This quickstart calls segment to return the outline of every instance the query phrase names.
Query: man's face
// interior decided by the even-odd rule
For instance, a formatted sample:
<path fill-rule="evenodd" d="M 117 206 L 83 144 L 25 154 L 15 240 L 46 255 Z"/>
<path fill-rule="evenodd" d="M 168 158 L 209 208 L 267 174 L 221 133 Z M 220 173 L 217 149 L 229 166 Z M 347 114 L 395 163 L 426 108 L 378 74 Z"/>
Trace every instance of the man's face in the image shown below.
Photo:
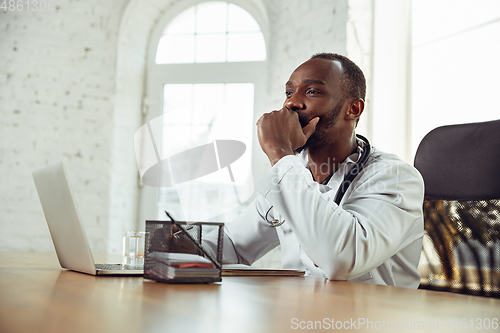
<path fill-rule="evenodd" d="M 286 84 L 286 99 L 283 105 L 290 110 L 298 113 L 302 128 L 313 118 L 318 116 L 320 119 L 314 132 L 303 147 L 297 149 L 296 152 L 313 147 L 317 145 L 327 145 L 335 140 L 335 131 L 336 119 L 343 107 L 343 97 L 340 82 L 342 71 L 339 62 L 324 59 L 312 59 L 299 66 L 292 74 L 289 80 Z"/>

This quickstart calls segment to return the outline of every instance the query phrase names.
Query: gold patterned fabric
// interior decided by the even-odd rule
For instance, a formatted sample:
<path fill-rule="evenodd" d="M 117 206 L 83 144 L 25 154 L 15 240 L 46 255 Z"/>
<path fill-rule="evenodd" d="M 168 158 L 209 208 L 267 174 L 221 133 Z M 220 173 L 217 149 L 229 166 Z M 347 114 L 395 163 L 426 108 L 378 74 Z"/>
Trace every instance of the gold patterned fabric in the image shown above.
<path fill-rule="evenodd" d="M 420 270 L 422 276 L 420 288 L 426 289 L 443 290 L 485 296 L 500 297 L 500 199 L 493 200 L 460 201 L 452 200 L 425 200 L 424 205 L 424 211 L 425 237 Z"/>

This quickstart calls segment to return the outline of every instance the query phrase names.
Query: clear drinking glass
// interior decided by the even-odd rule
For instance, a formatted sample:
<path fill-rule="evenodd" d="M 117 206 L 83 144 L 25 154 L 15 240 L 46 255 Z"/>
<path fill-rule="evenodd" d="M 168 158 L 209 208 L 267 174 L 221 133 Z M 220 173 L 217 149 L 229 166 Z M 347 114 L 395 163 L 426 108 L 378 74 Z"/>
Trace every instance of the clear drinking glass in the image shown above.
<path fill-rule="evenodd" d="M 123 240 L 123 265 L 144 265 L 144 256 L 145 242 L 146 232 L 142 231 L 128 231 L 124 233 Z"/>

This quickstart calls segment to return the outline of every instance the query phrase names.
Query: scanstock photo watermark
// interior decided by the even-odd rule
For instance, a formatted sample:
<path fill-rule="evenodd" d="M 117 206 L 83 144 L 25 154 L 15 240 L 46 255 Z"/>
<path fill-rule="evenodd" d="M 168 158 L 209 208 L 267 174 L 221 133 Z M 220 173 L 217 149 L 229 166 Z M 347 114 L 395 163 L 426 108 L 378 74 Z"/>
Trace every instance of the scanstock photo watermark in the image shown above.
<path fill-rule="evenodd" d="M 337 320 L 333 318 L 325 318 L 322 320 L 307 320 L 296 318 L 291 318 L 291 328 L 295 330 L 375 330 L 391 330 L 402 331 L 400 330 L 427 331 L 435 330 L 446 331 L 457 331 L 469 329 L 480 330 L 486 330 L 497 331 L 499 327 L 498 318 L 451 318 L 445 319 L 441 318 L 428 320 L 384 320 L 372 320 L 368 318 L 351 318 L 347 320 Z"/>

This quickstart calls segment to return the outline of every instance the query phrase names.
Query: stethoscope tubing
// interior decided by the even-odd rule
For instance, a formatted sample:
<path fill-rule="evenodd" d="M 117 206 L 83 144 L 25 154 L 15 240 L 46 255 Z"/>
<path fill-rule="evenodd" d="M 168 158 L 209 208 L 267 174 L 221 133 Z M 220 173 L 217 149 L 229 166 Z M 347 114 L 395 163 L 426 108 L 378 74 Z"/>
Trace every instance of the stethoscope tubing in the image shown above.
<path fill-rule="evenodd" d="M 371 146 L 367 138 L 356 133 L 356 137 L 363 141 L 364 141 L 365 145 L 361 154 L 361 155 L 356 163 L 345 177 L 340 186 L 335 196 L 334 202 L 339 205 L 348 188 L 354 180 L 361 172 L 364 168 L 368 160 L 371 153 Z M 263 217 L 272 228 L 276 228 L 284 224 L 285 220 L 279 221 L 279 219 L 274 218 L 271 220 L 269 220 L 268 215 L 271 210 L 274 206 L 271 206 L 266 213 L 265 217 Z"/>

